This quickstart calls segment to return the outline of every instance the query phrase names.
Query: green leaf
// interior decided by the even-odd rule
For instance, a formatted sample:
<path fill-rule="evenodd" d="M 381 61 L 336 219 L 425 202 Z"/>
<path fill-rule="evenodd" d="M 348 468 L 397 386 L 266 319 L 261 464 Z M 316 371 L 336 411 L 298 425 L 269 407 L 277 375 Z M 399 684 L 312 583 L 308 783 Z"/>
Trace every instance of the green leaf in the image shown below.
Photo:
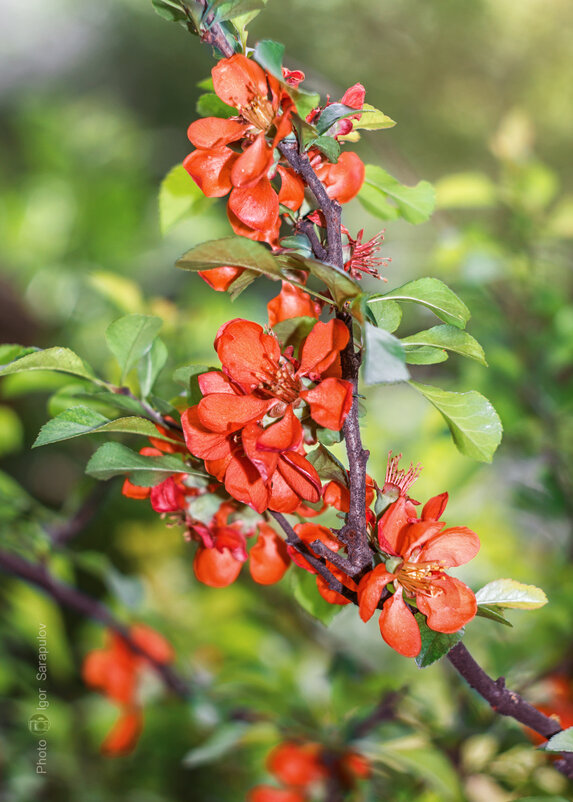
<path fill-rule="evenodd" d="M 364 380 L 367 385 L 387 383 L 394 383 L 408 380 L 410 376 L 405 364 L 405 353 L 401 341 L 385 330 L 378 328 L 366 322 L 365 327 L 365 333 L 366 355 L 364 365 Z"/>
<path fill-rule="evenodd" d="M 361 116 L 360 120 L 353 120 L 353 130 L 360 129 L 374 131 L 389 128 L 395 126 L 396 122 L 379 110 L 369 104 L 365 103 L 361 110 Z"/>
<path fill-rule="evenodd" d="M 419 626 L 422 643 L 421 651 L 415 659 L 416 663 L 419 668 L 425 668 L 438 660 L 445 655 L 462 639 L 465 632 L 463 628 L 457 632 L 448 634 L 435 631 L 428 627 L 425 616 L 420 613 L 416 613 L 415 617 Z"/>
<path fill-rule="evenodd" d="M 89 407 L 79 405 L 66 410 L 45 424 L 41 429 L 33 445 L 33 448 L 92 433 L 117 432 L 135 434 L 163 439 L 154 424 L 147 419 L 140 417 L 127 417 L 110 420 Z"/>
<path fill-rule="evenodd" d="M 435 204 L 435 190 L 428 181 L 421 181 L 414 187 L 405 186 L 384 170 L 376 165 L 366 165 L 366 174 L 364 184 L 358 195 L 358 199 L 366 209 L 377 217 L 390 220 L 400 217 L 413 224 L 417 224 L 427 221 L 432 214 Z"/>
<path fill-rule="evenodd" d="M 335 138 L 330 136 L 320 136 L 307 143 L 307 148 L 312 147 L 316 147 L 325 155 L 326 155 L 330 162 L 337 163 L 341 151 L 340 146 Z"/>
<path fill-rule="evenodd" d="M 283 270 L 304 270 L 323 282 L 329 289 L 336 304 L 340 306 L 350 299 L 356 298 L 362 294 L 362 290 L 359 284 L 352 279 L 345 271 L 330 265 L 325 264 L 316 260 L 307 258 L 299 254 L 289 253 L 279 255 L 275 257 L 276 264 Z M 311 292 L 309 288 L 304 288 L 307 292 Z"/>
<path fill-rule="evenodd" d="M 196 404 L 202 399 L 202 394 L 199 387 L 198 380 L 199 376 L 205 373 L 216 369 L 205 365 L 199 364 L 195 364 L 180 367 L 173 373 L 173 380 L 182 385 L 187 389 L 190 406 Z"/>
<path fill-rule="evenodd" d="M 471 335 L 455 326 L 449 325 L 440 325 L 430 329 L 402 338 L 401 341 L 405 348 L 407 357 L 409 352 L 421 346 L 429 346 L 436 349 L 445 349 L 478 361 L 483 365 L 487 365 L 482 347 Z"/>
<path fill-rule="evenodd" d="M 371 306 L 369 300 L 367 303 L 367 309 L 372 315 L 378 327 L 382 328 L 391 333 L 395 331 L 399 326 L 402 318 L 402 307 L 395 301 L 389 300 L 383 303 L 375 303 Z"/>
<path fill-rule="evenodd" d="M 527 585 L 508 578 L 503 578 L 491 582 L 480 589 L 476 594 L 477 605 L 494 605 L 501 608 L 528 609 L 537 609 L 547 603 L 547 597 L 543 590 L 533 585 Z"/>
<path fill-rule="evenodd" d="M 242 274 L 237 277 L 228 287 L 227 291 L 232 301 L 235 301 L 242 293 L 249 286 L 254 282 L 259 275 L 259 273 L 253 270 L 245 269 Z"/>
<path fill-rule="evenodd" d="M 208 117 L 229 118 L 237 115 L 237 110 L 223 102 L 215 93 L 208 93 L 200 96 L 196 105 L 196 110 L 199 116 L 204 117 Z M 188 174 L 186 175 L 190 178 Z"/>
<path fill-rule="evenodd" d="M 27 347 L 16 344 L 2 344 L 0 347 L 0 367 L 6 365 L 30 353 L 34 353 L 39 349 L 32 347 Z"/>
<path fill-rule="evenodd" d="M 348 474 L 343 464 L 323 445 L 319 444 L 316 449 L 310 452 L 307 456 L 308 461 L 314 466 L 321 479 L 325 481 L 334 481 L 344 486 L 348 486 Z"/>
<path fill-rule="evenodd" d="M 232 751 L 236 751 L 237 746 L 243 738 L 250 725 L 245 722 L 232 721 L 221 724 L 205 742 L 186 753 L 182 760 L 182 765 L 186 768 L 192 768 L 218 761 Z"/>
<path fill-rule="evenodd" d="M 238 236 L 204 242 L 188 251 L 176 262 L 176 266 L 180 268 L 195 271 L 207 270 L 216 267 L 229 266 L 246 268 L 273 277 L 280 277 L 281 271 L 271 253 L 263 244 Z"/>
<path fill-rule="evenodd" d="M 171 169 L 162 181 L 159 194 L 159 207 L 160 227 L 162 234 L 166 233 L 169 229 L 190 212 L 199 203 L 209 205 L 212 201 L 206 198 L 182 165 L 177 165 Z"/>
<path fill-rule="evenodd" d="M 341 103 L 331 103 L 322 111 L 316 123 L 316 127 L 319 134 L 323 134 L 327 131 L 338 121 L 353 115 L 357 114 L 357 110 Z"/>
<path fill-rule="evenodd" d="M 549 739 L 545 745 L 545 751 L 566 752 L 573 752 L 573 727 L 569 727 L 554 735 Z"/>
<path fill-rule="evenodd" d="M 152 0 L 152 4 L 157 14 L 168 21 L 179 22 L 186 21 L 186 15 L 182 8 L 180 3 L 175 0 Z"/>
<path fill-rule="evenodd" d="M 254 12 L 258 12 L 265 7 L 267 0 L 226 0 L 218 6 L 216 17 L 218 21 L 233 20 L 238 17 Z"/>
<path fill-rule="evenodd" d="M 151 346 L 144 354 L 140 360 L 137 367 L 137 374 L 142 396 L 145 398 L 149 395 L 161 371 L 167 362 L 168 356 L 168 349 L 162 340 L 157 337 L 153 342 Z"/>
<path fill-rule="evenodd" d="M 88 379 L 94 383 L 103 384 L 100 380 L 95 377 L 91 367 L 82 360 L 70 349 L 59 347 L 55 347 L 43 350 L 38 350 L 21 357 L 10 363 L 0 368 L 0 377 L 28 371 L 40 370 L 67 373 Z"/>
<path fill-rule="evenodd" d="M 304 610 L 327 626 L 342 609 L 339 605 L 331 604 L 324 599 L 319 593 L 317 588 L 315 575 L 297 567 L 289 572 L 290 577 L 291 589 L 295 598 Z"/>
<path fill-rule="evenodd" d="M 419 347 L 405 352 L 405 360 L 407 364 L 420 365 L 437 364 L 446 361 L 448 358 L 448 353 L 444 350 L 427 347 Z"/>
<path fill-rule="evenodd" d="M 128 475 L 133 483 L 140 486 L 149 487 L 156 485 L 174 473 L 182 473 L 194 475 L 203 475 L 202 473 L 190 468 L 174 455 L 167 455 L 159 457 L 144 456 L 119 443 L 109 442 L 101 446 L 90 459 L 86 468 L 86 473 L 96 479 L 107 480 L 119 475 Z"/>
<path fill-rule="evenodd" d="M 159 317 L 136 314 L 124 316 L 112 322 L 108 327 L 105 333 L 107 344 L 119 363 L 121 370 L 121 383 L 125 377 L 150 347 L 153 341 L 162 325 L 162 321 Z"/>
<path fill-rule="evenodd" d="M 512 623 L 506 619 L 502 612 L 502 608 L 495 605 L 478 604 L 477 612 L 476 615 L 510 627 L 514 627 Z"/>
<path fill-rule="evenodd" d="M 289 318 L 279 322 L 273 326 L 273 331 L 277 337 L 283 350 L 289 345 L 292 345 L 296 351 L 301 343 L 308 335 L 317 322 L 315 318 L 305 316 L 299 317 Z"/>
<path fill-rule="evenodd" d="M 270 40 L 263 40 L 256 44 L 254 52 L 254 60 L 264 69 L 280 81 L 284 82 L 282 71 L 282 62 L 284 54 L 285 46 L 281 43 Z"/>
<path fill-rule="evenodd" d="M 293 101 L 295 104 L 298 114 L 303 122 L 303 123 L 310 112 L 319 106 L 320 102 L 320 95 L 317 93 L 309 92 L 300 88 L 295 89 L 287 85 L 286 88 Z M 311 127 L 315 130 L 314 126 Z"/>
<path fill-rule="evenodd" d="M 443 416 L 450 430 L 454 442 L 461 453 L 479 461 L 490 462 L 501 440 L 502 434 L 501 422 L 493 406 L 486 398 L 476 391 L 461 393 L 446 391 L 432 386 L 419 384 L 411 381 L 410 384 L 429 400 Z"/>
<path fill-rule="evenodd" d="M 465 304 L 448 286 L 438 279 L 429 277 L 425 277 L 407 283 L 385 294 L 369 296 L 368 305 L 374 309 L 378 303 L 386 303 L 391 300 L 405 302 L 412 302 L 420 304 L 431 310 L 437 317 L 447 323 L 457 327 L 463 329 L 470 317 L 470 312 Z"/>
<path fill-rule="evenodd" d="M 317 435 L 318 441 L 327 446 L 332 445 L 336 443 L 340 443 L 342 440 L 342 431 L 338 431 L 327 429 L 319 429 Z"/>

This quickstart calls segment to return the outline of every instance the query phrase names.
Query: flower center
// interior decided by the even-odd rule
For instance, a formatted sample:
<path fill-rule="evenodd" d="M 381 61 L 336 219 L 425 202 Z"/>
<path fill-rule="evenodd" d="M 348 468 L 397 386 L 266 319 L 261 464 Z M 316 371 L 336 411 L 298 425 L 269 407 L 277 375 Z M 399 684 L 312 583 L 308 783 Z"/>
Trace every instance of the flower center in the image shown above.
<path fill-rule="evenodd" d="M 273 369 L 264 369 L 258 374 L 259 383 L 256 388 L 263 397 L 267 397 L 276 398 L 288 404 L 292 403 L 298 399 L 301 388 L 301 383 L 295 373 L 294 367 L 290 362 L 284 362 Z"/>
<path fill-rule="evenodd" d="M 418 563 L 410 562 L 405 562 L 397 569 L 396 574 L 397 581 L 402 586 L 409 597 L 413 597 L 419 594 L 432 597 L 435 597 L 443 593 L 443 589 L 435 585 L 434 581 L 442 575 L 442 564 L 438 561 L 433 562 L 422 562 Z"/>
<path fill-rule="evenodd" d="M 252 100 L 245 106 L 239 106 L 238 109 L 241 117 L 260 132 L 267 132 L 273 122 L 275 115 L 271 101 L 268 98 L 253 92 Z"/>

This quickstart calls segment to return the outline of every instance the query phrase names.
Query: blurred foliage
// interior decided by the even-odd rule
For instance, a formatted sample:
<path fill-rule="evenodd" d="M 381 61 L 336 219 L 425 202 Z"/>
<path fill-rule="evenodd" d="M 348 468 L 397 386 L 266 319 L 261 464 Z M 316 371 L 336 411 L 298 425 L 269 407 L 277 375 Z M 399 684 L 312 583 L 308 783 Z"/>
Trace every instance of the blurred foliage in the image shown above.
<path fill-rule="evenodd" d="M 500 674 L 535 702 L 547 701 L 543 677 L 556 670 L 573 676 L 570 612 L 573 607 L 573 444 L 572 169 L 570 157 L 573 7 L 564 0 L 488 0 L 382 3 L 334 0 L 271 2 L 252 25 L 251 39 L 270 37 L 286 42 L 286 64 L 306 70 L 310 85 L 337 98 L 355 80 L 367 86 L 367 100 L 399 122 L 391 131 L 363 135 L 360 153 L 410 184 L 427 177 L 437 184 L 438 210 L 429 224 L 417 228 L 392 220 L 386 233 L 390 288 L 429 274 L 451 284 L 473 312 L 468 330 L 483 344 L 489 368 L 462 360 L 411 369 L 417 381 L 438 380 L 450 389 L 478 388 L 497 405 L 506 432 L 493 466 L 478 465 L 454 451 L 440 415 L 408 386 L 366 389 L 365 439 L 372 451 L 370 473 L 381 478 L 388 449 L 425 466 L 414 495 L 423 498 L 448 488 L 451 495 L 448 522 L 471 526 L 483 540 L 481 556 L 459 574 L 476 589 L 499 575 L 539 584 L 551 603 L 535 613 L 509 613 L 514 630 L 479 619 L 468 627 L 467 642 L 490 674 Z M 498 719 L 441 664 L 420 671 L 383 645 L 376 624 L 357 627 L 356 611 L 346 609 L 326 628 L 307 615 L 293 599 L 288 575 L 277 588 L 256 588 L 247 576 L 225 590 L 212 590 L 193 581 L 190 547 L 143 503 L 124 499 L 113 481 L 81 535 L 55 549 L 48 538 L 94 490 L 82 471 L 95 445 L 80 439 L 29 452 L 50 404 L 51 415 L 64 410 L 79 387 L 70 377 L 26 374 L 7 377 L 0 386 L 0 521 L 2 546 L 46 562 L 55 576 L 106 602 L 122 621 L 144 620 L 171 640 L 178 654 L 178 670 L 192 682 L 190 703 L 167 696 L 153 676 L 148 679 L 145 732 L 133 757 L 112 761 L 98 756 L 99 744 L 117 715 L 108 702 L 83 687 L 79 670 L 83 656 L 104 641 L 100 626 L 59 608 L 34 589 L 3 575 L 0 659 L 0 798 L 7 802 L 121 800 L 136 802 L 239 800 L 255 782 L 265 782 L 264 756 L 285 735 L 337 743 L 392 690 L 407 687 L 394 718 L 363 737 L 362 748 L 377 759 L 374 781 L 360 789 L 357 799 L 488 802 L 569 797 L 572 789 L 514 723 Z M 158 315 L 170 360 L 159 381 L 165 398 L 180 392 L 169 378 L 173 369 L 194 362 L 213 364 L 213 334 L 230 315 L 265 321 L 265 304 L 276 288 L 259 281 L 233 304 L 172 264 L 187 248 L 230 232 L 220 203 L 197 203 L 160 236 L 157 194 L 161 178 L 189 152 L 185 129 L 194 117 L 198 82 L 210 73 L 210 54 L 179 27 L 163 24 L 149 3 L 109 0 L 96 4 L 61 0 L 24 7 L 11 0 L 0 13 L 9 45 L 0 70 L 0 340 L 42 346 L 65 345 L 79 352 L 99 371 L 114 370 L 102 333 L 110 322 L 126 313 Z M 44 623 L 49 643 L 48 775 L 35 774 L 37 740 L 26 727 L 38 704 L 37 637 Z M 374 233 L 378 223 L 356 203 L 348 211 L 346 225 Z M 405 334 L 430 320 L 421 310 L 408 311 Z"/>

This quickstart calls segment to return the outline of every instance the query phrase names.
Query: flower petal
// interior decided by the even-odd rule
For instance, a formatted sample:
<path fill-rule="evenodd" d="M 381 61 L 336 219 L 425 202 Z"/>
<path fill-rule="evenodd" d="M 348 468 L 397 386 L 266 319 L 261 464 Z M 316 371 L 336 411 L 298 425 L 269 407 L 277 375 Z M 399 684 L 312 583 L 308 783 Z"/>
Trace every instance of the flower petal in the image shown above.
<path fill-rule="evenodd" d="M 268 508 L 269 492 L 263 480 L 254 465 L 246 458 L 235 457 L 230 461 L 225 474 L 225 487 L 228 493 L 235 499 L 251 506 L 256 512 L 261 513 Z"/>
<path fill-rule="evenodd" d="M 382 592 L 389 582 L 394 579 L 394 575 L 389 573 L 383 564 L 380 564 L 363 577 L 358 585 L 358 600 L 360 616 L 363 621 L 369 620 L 373 615 L 379 604 Z"/>
<path fill-rule="evenodd" d="M 233 282 L 244 272 L 244 268 L 229 266 L 225 266 L 217 268 L 212 268 L 208 270 L 198 272 L 198 274 L 210 287 L 216 291 L 227 291 Z"/>
<path fill-rule="evenodd" d="M 240 319 L 235 319 L 225 324 L 219 329 L 215 341 L 215 346 L 224 371 L 232 380 L 240 385 L 247 393 L 258 387 L 263 379 L 273 377 L 279 366 L 279 361 L 281 353 L 278 341 L 274 335 L 266 334 L 260 324 Z"/>
<path fill-rule="evenodd" d="M 203 426 L 213 432 L 219 432 L 229 434 L 250 423 L 262 419 L 273 400 L 257 398 L 254 394 L 239 395 L 224 393 L 212 393 L 202 398 L 198 406 L 199 419 Z"/>
<path fill-rule="evenodd" d="M 223 460 L 231 454 L 231 445 L 227 436 L 210 430 L 204 427 L 199 418 L 198 411 L 198 405 L 188 409 L 182 414 L 181 421 L 186 444 L 191 454 L 206 460 Z"/>
<path fill-rule="evenodd" d="M 448 500 L 448 493 L 445 492 L 428 500 L 428 501 L 424 506 L 422 512 L 421 519 L 425 521 L 429 520 L 438 521 L 445 510 Z"/>
<path fill-rule="evenodd" d="M 277 169 L 281 179 L 281 186 L 278 195 L 279 203 L 294 211 L 298 210 L 304 201 L 304 183 L 300 177 L 290 169 L 278 165 Z"/>
<path fill-rule="evenodd" d="M 427 541 L 422 550 L 420 559 L 428 562 L 440 560 L 445 567 L 453 567 L 465 564 L 475 557 L 480 548 L 480 539 L 473 531 L 466 527 L 453 527 L 443 531 Z"/>
<path fill-rule="evenodd" d="M 264 133 L 260 133 L 255 139 L 239 157 L 234 163 L 231 174 L 231 179 L 234 187 L 252 187 L 261 179 L 266 175 L 273 162 L 273 148 L 267 144 Z"/>
<path fill-rule="evenodd" d="M 251 549 L 249 555 L 249 569 L 253 580 L 259 584 L 268 585 L 276 583 L 283 577 L 291 562 L 284 540 L 267 524 L 261 523 L 259 527 L 259 535 L 255 544 Z"/>
<path fill-rule="evenodd" d="M 344 349 L 349 339 L 349 333 L 347 328 L 341 320 L 332 319 L 326 323 L 318 321 L 304 341 L 301 352 L 301 362 L 298 375 L 320 374 L 324 371 L 334 362 L 340 351 Z"/>
<path fill-rule="evenodd" d="M 402 588 L 398 588 L 395 594 L 389 600 L 385 602 L 379 620 L 381 634 L 386 643 L 402 655 L 406 657 L 416 657 L 421 649 L 421 637 L 418 625 L 413 614 L 402 598 Z"/>
<path fill-rule="evenodd" d="M 300 499 L 315 503 L 321 499 L 322 487 L 320 478 L 315 468 L 301 455 L 294 451 L 290 451 L 280 455 L 278 463 L 278 471 Z"/>
<path fill-rule="evenodd" d="M 220 148 L 230 143 L 241 139 L 245 134 L 247 126 L 245 122 L 239 120 L 218 118 L 219 117 L 209 117 L 195 120 L 189 127 L 187 132 L 190 142 L 197 148 L 207 150 L 215 148 Z"/>
<path fill-rule="evenodd" d="M 276 471 L 278 459 L 278 454 L 273 451 L 259 449 L 258 444 L 259 438 L 264 431 L 258 424 L 252 424 L 244 428 L 242 435 L 242 443 L 246 455 L 259 473 L 264 482 L 268 482 Z"/>
<path fill-rule="evenodd" d="M 194 557 L 193 568 L 196 576 L 199 581 L 209 586 L 218 588 L 225 587 L 233 583 L 239 575 L 243 563 L 235 558 L 227 548 L 221 551 L 215 548 L 206 548 L 200 544 Z"/>
<path fill-rule="evenodd" d="M 278 196 L 267 177 L 263 177 L 254 186 L 233 188 L 229 197 L 228 206 L 240 221 L 249 227 L 261 231 L 265 231 L 275 227 L 279 217 L 279 205 Z"/>
<path fill-rule="evenodd" d="M 271 327 L 284 320 L 296 317 L 311 317 L 318 318 L 321 310 L 320 305 L 312 299 L 310 295 L 297 287 L 283 280 L 281 292 L 267 304 L 269 323 Z"/>
<path fill-rule="evenodd" d="M 328 196 L 340 203 L 347 203 L 357 195 L 362 186 L 365 176 L 365 167 L 360 158 L 353 152 L 348 151 L 341 154 L 337 163 L 332 164 L 325 161 L 314 170 L 325 185 Z"/>
<path fill-rule="evenodd" d="M 351 383 L 342 379 L 326 378 L 311 390 L 301 392 L 299 396 L 309 403 L 311 416 L 319 425 L 332 430 L 339 431 L 342 427 L 353 402 L 353 387 Z"/>
<path fill-rule="evenodd" d="M 198 149 L 187 156 L 183 162 L 184 167 L 204 194 L 208 197 L 223 197 L 232 190 L 231 169 L 238 155 L 228 148 L 206 150 Z"/>
<path fill-rule="evenodd" d="M 427 617 L 427 626 L 436 631 L 446 633 L 452 633 L 457 631 L 476 615 L 477 609 L 477 603 L 473 591 L 458 579 L 443 574 L 438 578 L 432 581 L 432 587 L 443 592 L 433 596 L 417 595 L 416 599 L 419 610 Z"/>
<path fill-rule="evenodd" d="M 267 427 L 259 437 L 257 443 L 257 447 L 262 450 L 282 452 L 298 448 L 302 442 L 303 436 L 303 431 L 302 426 L 299 420 L 294 414 L 291 405 L 288 405 L 283 418 Z"/>
<path fill-rule="evenodd" d="M 128 754 L 133 750 L 135 746 L 143 728 L 143 718 L 140 708 L 128 707 L 122 711 L 122 714 L 106 737 L 101 746 L 101 751 L 104 755 L 111 756 L 120 756 Z"/>
<path fill-rule="evenodd" d="M 202 374 L 198 377 L 199 388 L 203 396 L 213 393 L 222 393 L 236 395 L 236 393 L 231 384 L 229 378 L 220 371 L 209 371 Z"/>
<path fill-rule="evenodd" d="M 249 106 L 256 96 L 266 97 L 268 93 L 267 76 L 264 70 L 254 61 L 241 54 L 236 54 L 228 58 L 222 59 L 211 69 L 214 89 L 219 98 L 225 103 L 238 109 Z"/>

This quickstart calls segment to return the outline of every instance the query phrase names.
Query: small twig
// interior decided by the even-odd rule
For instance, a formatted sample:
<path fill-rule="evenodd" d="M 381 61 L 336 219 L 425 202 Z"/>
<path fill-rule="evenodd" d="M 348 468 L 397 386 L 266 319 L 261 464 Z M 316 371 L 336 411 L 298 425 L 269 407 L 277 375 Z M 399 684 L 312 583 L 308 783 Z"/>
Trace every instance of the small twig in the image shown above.
<path fill-rule="evenodd" d="M 81 533 L 98 511 L 99 506 L 109 491 L 110 485 L 98 482 L 84 500 L 73 515 L 69 519 L 54 525 L 45 527 L 47 532 L 54 545 L 60 547 L 65 545 L 76 536 Z"/>
<path fill-rule="evenodd" d="M 555 719 L 544 714 L 527 702 L 517 693 L 506 688 L 503 676 L 495 681 L 484 671 L 471 655 L 461 641 L 451 649 L 447 656 L 450 663 L 467 682 L 474 689 L 487 701 L 496 713 L 513 718 L 536 732 L 544 738 L 549 738 L 562 730 L 560 723 Z M 567 753 L 558 761 L 554 765 L 568 778 L 573 779 L 573 754 Z"/>
<path fill-rule="evenodd" d="M 406 687 L 396 691 L 391 691 L 384 693 L 377 706 L 364 718 L 356 722 L 351 728 L 351 738 L 360 738 L 365 736 L 375 728 L 379 724 L 384 721 L 389 721 L 395 719 L 398 705 L 406 693 Z"/>
<path fill-rule="evenodd" d="M 118 634 L 126 643 L 130 650 L 146 658 L 168 688 L 185 700 L 190 696 L 190 690 L 187 684 L 171 667 L 159 662 L 138 645 L 130 636 L 128 628 L 116 620 L 108 609 L 104 605 L 70 586 L 64 584 L 55 579 L 43 565 L 31 563 L 16 554 L 4 552 L 0 552 L 0 569 L 42 589 L 61 607 L 67 607 L 86 617 L 97 621 Z"/>
<path fill-rule="evenodd" d="M 136 396 L 128 387 L 123 386 L 121 387 L 112 388 L 112 391 L 119 395 L 125 396 L 137 402 L 141 407 L 146 416 L 153 422 L 167 429 L 172 429 L 182 433 L 182 429 L 181 425 L 172 420 L 168 419 L 163 416 L 149 404 L 144 400 Z"/>
<path fill-rule="evenodd" d="M 296 224 L 296 229 L 306 235 L 310 242 L 314 254 L 318 260 L 325 261 L 327 257 L 327 252 L 320 241 L 316 233 L 314 225 L 311 220 L 304 218 Z"/>

